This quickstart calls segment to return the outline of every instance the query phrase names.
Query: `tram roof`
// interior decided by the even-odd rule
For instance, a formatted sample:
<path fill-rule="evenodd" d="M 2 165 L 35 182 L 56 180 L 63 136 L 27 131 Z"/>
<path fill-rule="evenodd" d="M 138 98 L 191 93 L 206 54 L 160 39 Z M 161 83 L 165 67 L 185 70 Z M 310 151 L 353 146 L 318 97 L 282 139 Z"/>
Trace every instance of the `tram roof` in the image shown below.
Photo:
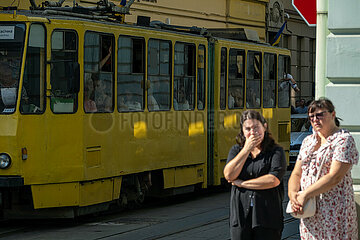
<path fill-rule="evenodd" d="M 45 11 L 37 10 L 19 10 L 15 12 L 18 16 L 22 15 L 26 18 L 17 18 L 13 20 L 20 21 L 37 21 L 41 19 L 47 22 L 50 20 L 76 21 L 86 22 L 114 26 L 119 26 L 127 28 L 135 28 L 137 29 L 148 30 L 166 32 L 177 34 L 193 36 L 204 37 L 203 35 L 194 32 L 188 31 L 179 31 L 149 26 L 144 26 L 133 24 L 122 23 L 114 21 L 110 21 L 107 17 L 95 16 L 90 15 L 86 16 L 66 15 L 53 10 L 43 10 Z M 15 11 L 8 10 L 4 10 L 0 12 L 0 13 L 13 15 Z M 193 27 L 194 29 L 197 27 Z"/>
<path fill-rule="evenodd" d="M 109 20 L 109 18 L 104 16 L 99 16 L 79 14 L 67 14 L 67 13 L 49 9 L 47 10 L 17 10 L 15 15 L 23 15 L 25 19 L 16 18 L 17 21 L 38 21 L 42 18 L 46 23 L 50 20 L 77 21 L 94 23 L 115 26 L 120 26 L 126 28 L 133 28 L 137 29 L 171 33 L 181 35 L 186 35 L 201 38 L 212 38 L 215 40 L 227 41 L 237 43 L 242 43 L 266 47 L 274 47 L 267 43 L 258 41 L 252 36 L 253 40 L 245 39 L 235 39 L 239 36 L 243 36 L 250 32 L 250 35 L 254 34 L 249 30 L 241 28 L 233 29 L 209 29 L 194 27 L 188 27 L 168 25 L 157 21 L 151 26 L 143 26 L 135 24 L 127 24 Z M 2 10 L 0 13 L 7 14 L 14 14 L 14 10 Z M 279 49 L 284 49 L 286 48 L 275 47 Z"/>
<path fill-rule="evenodd" d="M 230 39 L 221 37 L 212 37 L 215 39 L 221 41 L 231 42 L 236 43 L 243 43 L 248 45 L 259 46 L 263 47 L 274 48 L 282 50 L 289 50 L 289 49 L 281 47 L 275 46 L 273 46 L 268 43 L 260 42 L 256 42 L 241 40 Z"/>

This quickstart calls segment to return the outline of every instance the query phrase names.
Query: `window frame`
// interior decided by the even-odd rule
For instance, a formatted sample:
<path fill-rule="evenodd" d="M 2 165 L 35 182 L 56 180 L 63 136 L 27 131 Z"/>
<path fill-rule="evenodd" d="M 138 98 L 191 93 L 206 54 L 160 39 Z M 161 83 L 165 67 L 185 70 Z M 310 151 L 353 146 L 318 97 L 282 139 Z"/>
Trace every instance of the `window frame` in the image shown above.
<path fill-rule="evenodd" d="M 115 75 L 115 65 L 116 61 L 115 56 L 115 37 L 113 33 L 93 31 L 94 30 L 86 30 L 84 34 L 84 42 L 83 46 L 84 50 L 83 59 L 83 72 L 84 76 L 83 83 L 83 94 L 85 92 L 86 74 L 97 74 L 99 79 L 97 81 L 101 82 L 105 80 L 99 77 L 103 74 L 108 75 L 106 74 L 111 74 L 111 85 L 110 83 L 111 89 L 111 96 L 105 94 L 111 98 L 111 107 L 109 111 L 104 110 L 100 112 L 98 108 L 96 112 L 85 111 L 85 93 L 82 99 L 84 113 L 89 114 L 100 113 L 98 114 L 109 113 L 113 113 L 116 105 L 115 102 L 116 99 L 115 94 L 115 86 L 116 82 Z M 87 52 L 85 47 L 94 48 L 86 45 L 86 40 L 87 34 L 96 34 L 99 38 L 98 54 L 97 69 L 87 69 L 85 61 L 89 59 L 85 58 Z M 110 71 L 103 71 L 103 66 L 100 67 L 99 65 L 104 58 L 106 58 L 101 55 L 106 51 L 102 49 L 104 46 L 103 42 L 104 38 L 109 38 L 111 46 L 111 54 L 109 58 L 111 61 Z M 95 95 L 96 91 L 95 86 L 93 90 Z M 93 102 L 97 103 L 95 96 Z M 93 82 L 94 85 L 96 84 Z M 106 61 L 104 64 L 105 65 Z"/>
<path fill-rule="evenodd" d="M 261 109 L 262 105 L 261 103 L 262 97 L 262 90 L 261 92 L 262 86 L 262 67 L 263 63 L 262 56 L 262 52 L 260 51 L 252 50 L 248 50 L 246 56 L 246 77 L 245 81 L 246 85 L 246 93 L 245 100 L 246 108 L 251 109 Z M 256 107 L 251 106 L 248 103 L 248 98 L 249 90 L 248 92 L 249 86 L 249 81 L 255 81 L 253 82 L 259 81 L 258 91 L 260 95 L 256 96 L 259 100 L 259 106 L 254 106 Z M 253 76 L 254 78 L 251 78 L 251 80 L 249 80 L 249 69 L 250 71 L 249 64 L 249 55 L 251 54 L 254 53 L 254 61 L 252 66 L 254 66 L 253 69 Z M 260 65 L 258 69 L 259 71 L 259 78 L 255 78 L 255 74 L 256 71 L 255 66 L 255 62 L 256 56 L 259 56 L 259 63 Z M 255 104 L 256 102 L 257 98 L 256 100 L 255 98 Z"/>
<path fill-rule="evenodd" d="M 43 94 L 43 100 L 42 98 L 43 104 L 43 110 L 38 112 L 24 112 L 21 107 L 22 105 L 21 101 L 20 103 L 20 113 L 23 115 L 41 115 L 45 113 L 46 112 L 47 104 L 47 98 L 46 94 L 47 84 L 47 73 L 46 69 L 47 65 L 47 29 L 45 25 L 46 24 L 34 22 L 29 25 L 29 34 L 28 41 L 26 47 L 26 52 L 24 68 L 23 80 L 22 85 L 22 89 L 24 86 L 24 79 L 26 72 L 25 72 L 28 56 L 27 58 L 28 54 L 30 39 L 30 35 L 31 27 L 34 25 L 38 25 L 43 27 L 44 31 L 44 54 L 43 69 L 43 73 L 42 73 L 44 77 L 43 81 L 43 89 L 44 87 Z M 41 100 L 41 94 L 40 96 L 40 102 Z M 21 93 L 19 96 L 21 97 Z"/>
<path fill-rule="evenodd" d="M 149 111 L 148 103 L 146 104 L 146 108 L 149 112 L 166 111 L 170 111 L 172 107 L 172 95 L 173 97 L 172 88 L 172 77 L 173 51 L 173 43 L 170 39 L 149 38 L 146 43 L 146 59 L 147 65 L 145 66 L 146 68 L 147 83 L 146 84 L 146 95 L 147 101 L 148 101 L 149 95 L 149 90 L 151 87 L 151 81 L 148 77 L 156 77 L 154 76 L 163 77 L 168 77 L 169 90 L 168 93 L 169 100 L 167 108 L 163 109 L 159 107 L 159 110 L 154 110 L 150 109 Z M 158 73 L 157 75 L 151 74 L 149 74 L 149 69 L 150 67 L 149 62 L 151 62 L 149 59 L 150 56 L 149 51 L 150 51 L 149 44 L 151 40 L 158 41 L 159 41 L 159 45 L 158 64 Z M 161 73 L 161 45 L 162 41 L 164 43 L 168 43 L 169 47 L 169 52 L 168 50 L 169 55 L 168 59 L 169 61 L 168 63 L 169 67 L 168 71 L 168 75 L 165 75 Z M 160 85 L 162 81 L 158 81 Z M 160 106 L 162 106 L 161 103 Z"/>
<path fill-rule="evenodd" d="M 291 88 L 292 87 L 288 86 L 288 105 L 286 106 L 280 106 L 280 82 L 283 77 L 284 71 L 287 73 L 291 72 L 290 71 L 290 60 L 291 60 L 289 55 L 279 54 L 277 60 L 278 58 L 277 71 L 278 71 L 277 78 L 278 83 L 277 86 L 277 107 L 280 108 L 284 109 L 285 108 L 290 108 L 291 106 L 290 102 L 291 94 Z M 283 57 L 284 59 L 283 65 L 284 64 L 283 72 L 280 71 L 280 58 Z"/>
<path fill-rule="evenodd" d="M 246 53 L 245 49 L 235 48 L 230 48 L 229 51 L 229 61 L 228 66 L 229 64 L 228 71 L 228 78 L 227 93 L 228 91 L 227 98 L 227 108 L 231 110 L 242 109 L 245 107 L 245 93 L 246 65 Z M 234 106 L 230 107 L 230 94 L 234 99 L 234 96 L 232 96 L 233 88 L 229 89 L 233 86 L 232 82 L 238 81 L 238 80 L 242 81 L 241 87 L 238 87 L 241 88 L 242 86 L 242 93 L 241 91 L 242 97 L 242 101 L 243 103 L 241 107 L 235 107 L 235 103 L 234 101 Z M 244 75 L 241 77 L 236 77 L 232 78 L 231 75 L 234 73 L 230 72 L 232 69 L 232 61 L 231 54 L 233 51 L 237 54 L 234 55 L 236 59 L 235 62 L 236 68 L 237 66 L 237 58 L 238 56 L 242 56 L 242 64 L 241 73 Z M 234 74 L 238 74 L 239 72 L 238 71 Z M 238 88 L 234 88 L 237 89 L 239 89 Z"/>
<path fill-rule="evenodd" d="M 53 45 L 52 47 L 53 39 L 53 34 L 58 31 L 68 32 L 72 32 L 75 33 L 76 39 L 76 60 L 73 62 L 79 64 L 79 36 L 78 32 L 74 29 L 62 28 L 56 28 L 54 29 L 53 29 L 50 35 L 50 46 L 49 44 L 51 54 L 50 55 L 51 58 L 50 63 L 54 62 L 53 61 Z M 52 97 L 54 96 L 51 96 L 50 101 L 50 108 L 52 113 L 57 114 L 73 114 L 77 113 L 79 106 L 79 92 L 75 93 L 72 94 L 75 94 L 74 101 L 73 111 L 71 112 L 55 112 L 52 106 Z M 51 69 L 50 72 L 50 83 L 52 83 L 52 78 Z M 53 89 L 51 89 L 51 92 L 53 92 Z M 80 79 L 77 80 L 80 81 Z M 77 83 L 80 84 L 80 83 L 81 82 Z"/>
<path fill-rule="evenodd" d="M 277 104 L 277 54 L 272 52 L 264 52 L 263 63 L 263 80 L 262 89 L 263 87 L 262 96 L 263 108 L 276 108 Z M 274 83 L 274 102 L 272 106 L 265 106 L 265 94 L 266 88 L 264 87 L 265 85 L 265 81 L 273 81 Z M 274 60 L 274 70 L 273 68 L 274 74 L 274 79 L 272 79 L 266 80 L 264 74 L 265 76 L 265 63 L 266 55 L 268 55 L 273 56 Z"/>
<path fill-rule="evenodd" d="M 176 41 L 174 45 L 174 68 L 173 77 L 174 81 L 173 88 L 173 107 L 175 111 L 191 111 L 195 110 L 195 106 L 197 101 L 197 94 L 196 90 L 197 86 L 197 48 L 195 43 L 186 42 L 180 41 Z M 181 85 L 181 82 L 177 84 L 178 78 L 181 80 L 183 79 L 184 97 L 190 93 L 187 90 L 188 86 L 191 85 L 193 90 L 192 95 L 192 100 L 193 104 L 191 106 L 188 101 L 189 109 L 180 109 L 179 106 L 176 110 L 175 107 L 174 100 L 179 96 L 175 96 L 175 90 L 177 94 L 179 90 L 177 85 Z M 176 54 L 176 48 L 177 44 L 183 44 L 184 46 L 183 66 L 184 74 L 182 75 L 176 75 L 176 66 L 181 64 L 177 64 L 175 60 L 177 55 Z M 192 56 L 189 57 L 189 53 L 192 51 Z M 190 52 L 189 50 L 189 45 L 192 49 Z M 192 75 L 189 74 L 191 68 Z M 188 61 L 186 64 L 186 59 Z"/>
<path fill-rule="evenodd" d="M 143 36 L 125 35 L 122 34 L 118 36 L 117 43 L 118 48 L 117 49 L 117 62 L 116 60 L 117 66 L 117 75 L 116 84 L 117 90 L 116 95 L 117 93 L 117 99 L 116 108 L 119 113 L 130 112 L 143 112 L 146 108 L 145 104 L 146 94 L 145 88 L 146 68 L 147 68 L 146 61 L 146 53 L 147 47 L 146 49 L 147 42 L 146 40 Z M 119 77 L 121 75 L 136 76 L 141 75 L 143 76 L 141 82 L 140 81 L 142 92 L 142 102 L 139 104 L 141 105 L 141 109 L 137 110 L 121 109 L 120 108 L 119 100 L 120 102 L 119 89 L 120 91 Z M 120 62 L 118 61 L 119 59 L 121 47 L 120 48 L 119 42 L 121 37 L 127 38 L 131 39 L 131 54 L 130 58 L 131 62 L 130 71 L 126 73 L 121 72 L 121 74 L 119 71 L 119 66 Z M 134 40 L 140 40 L 138 41 L 142 43 L 143 50 L 142 48 L 142 72 L 134 72 Z"/>
<path fill-rule="evenodd" d="M 221 47 L 220 52 L 220 72 L 219 85 L 219 107 L 221 110 L 225 110 L 227 105 L 226 102 L 227 96 L 226 92 L 227 88 L 227 77 L 228 69 L 228 48 L 226 47 Z M 224 59 L 223 57 L 223 53 L 225 53 Z M 222 90 L 222 84 L 224 85 Z M 223 64 L 224 62 L 224 66 Z M 223 99 L 223 103 L 222 101 Z"/>
<path fill-rule="evenodd" d="M 197 50 L 197 72 L 196 91 L 196 109 L 200 111 L 202 111 L 206 109 L 206 97 L 207 93 L 206 88 L 206 83 L 207 63 L 207 57 L 206 59 L 207 50 L 204 44 L 199 44 Z M 200 73 L 199 69 L 201 69 L 200 65 L 203 65 L 203 81 L 201 85 L 200 78 Z M 203 89 L 203 98 L 204 99 L 199 99 L 200 94 L 199 93 L 199 89 L 200 85 Z M 203 49 L 203 59 L 200 59 L 200 47 L 204 48 Z M 203 104 L 203 108 L 199 108 L 199 101 L 202 100 Z"/>

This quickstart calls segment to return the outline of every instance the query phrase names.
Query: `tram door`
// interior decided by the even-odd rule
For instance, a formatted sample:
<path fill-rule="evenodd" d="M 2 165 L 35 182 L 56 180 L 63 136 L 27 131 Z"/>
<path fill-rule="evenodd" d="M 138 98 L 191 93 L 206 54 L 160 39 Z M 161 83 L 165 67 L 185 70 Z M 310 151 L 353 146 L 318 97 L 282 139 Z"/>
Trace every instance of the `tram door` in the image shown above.
<path fill-rule="evenodd" d="M 48 83 L 48 102 L 49 106 L 48 110 L 46 126 L 47 130 L 47 158 L 49 162 L 48 166 L 50 173 L 53 169 L 53 182 L 62 182 L 78 180 L 76 176 L 82 176 L 82 164 L 81 153 L 82 137 L 81 130 L 82 123 L 80 119 L 78 103 L 79 85 L 79 72 L 78 55 L 79 43 L 77 31 L 70 29 L 59 29 L 55 28 L 53 31 L 49 31 L 50 43 L 50 56 L 48 56 L 48 67 L 50 80 Z"/>
<path fill-rule="evenodd" d="M 114 174 L 117 170 L 116 153 L 117 149 L 112 146 L 118 146 L 119 135 L 116 134 L 114 106 L 115 101 L 114 68 L 114 52 L 115 47 L 114 42 L 114 36 L 107 33 L 91 31 L 86 31 L 84 35 L 84 55 L 83 59 L 84 63 L 83 92 L 83 105 L 79 111 L 84 111 L 83 124 L 84 173 L 86 180 L 97 178 L 104 178 Z"/>
<path fill-rule="evenodd" d="M 44 25 L 36 23 L 30 24 L 29 33 L 29 41 L 23 45 L 27 44 L 25 56 L 26 56 L 24 65 L 23 74 L 22 88 L 20 92 L 20 107 L 21 121 L 19 126 L 21 126 L 18 131 L 18 144 L 21 148 L 26 149 L 28 154 L 22 155 L 23 171 L 27 183 L 31 183 L 35 182 L 39 183 L 44 182 L 46 177 L 40 173 L 46 172 L 46 143 L 47 130 L 45 126 L 46 120 L 45 112 L 46 114 L 46 29 Z M 11 52 L 21 51 L 20 49 L 16 49 Z"/>

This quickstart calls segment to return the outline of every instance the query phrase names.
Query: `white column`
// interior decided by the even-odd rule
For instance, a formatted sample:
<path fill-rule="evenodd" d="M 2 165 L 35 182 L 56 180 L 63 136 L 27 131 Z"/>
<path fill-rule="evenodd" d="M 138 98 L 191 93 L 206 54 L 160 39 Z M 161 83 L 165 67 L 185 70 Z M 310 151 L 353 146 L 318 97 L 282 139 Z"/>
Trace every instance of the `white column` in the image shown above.
<path fill-rule="evenodd" d="M 316 40 L 316 56 L 315 79 L 315 99 L 320 97 L 325 96 L 325 86 L 329 83 L 326 77 L 326 38 L 329 32 L 327 27 L 328 13 L 328 0 L 317 0 L 317 5 Z"/>

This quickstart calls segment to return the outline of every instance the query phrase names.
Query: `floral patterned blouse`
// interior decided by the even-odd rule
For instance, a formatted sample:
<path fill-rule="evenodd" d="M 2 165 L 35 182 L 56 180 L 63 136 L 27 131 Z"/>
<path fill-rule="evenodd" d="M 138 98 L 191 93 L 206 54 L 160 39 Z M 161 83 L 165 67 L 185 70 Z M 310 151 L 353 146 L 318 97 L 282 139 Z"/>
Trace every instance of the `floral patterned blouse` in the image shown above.
<path fill-rule="evenodd" d="M 300 220 L 300 231 L 301 239 L 309 240 L 314 239 L 318 240 L 323 239 L 345 240 L 346 239 L 358 239 L 358 224 L 356 208 L 353 189 L 353 184 L 350 169 L 339 183 L 330 190 L 317 197 L 317 209 L 315 215 L 311 217 Z M 304 139 L 297 161 L 302 161 L 301 189 L 304 190 L 314 183 L 319 169 L 321 161 L 325 160 L 319 178 L 329 173 L 332 161 L 339 161 L 345 163 L 358 164 L 359 155 L 353 138 L 347 130 L 342 129 L 327 138 L 327 143 L 321 145 L 317 151 L 313 151 L 317 142 L 315 134 L 311 135 Z"/>

